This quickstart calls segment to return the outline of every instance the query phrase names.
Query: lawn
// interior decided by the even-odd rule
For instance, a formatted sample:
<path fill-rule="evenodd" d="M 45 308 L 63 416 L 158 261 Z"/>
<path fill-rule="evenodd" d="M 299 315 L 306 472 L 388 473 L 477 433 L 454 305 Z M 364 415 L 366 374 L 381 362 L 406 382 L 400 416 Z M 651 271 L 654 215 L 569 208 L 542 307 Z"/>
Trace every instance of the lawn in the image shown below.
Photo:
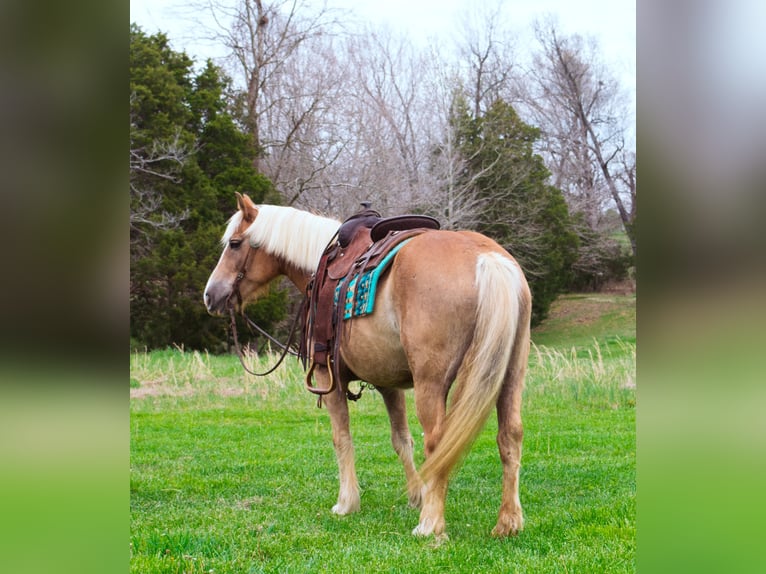
<path fill-rule="evenodd" d="M 548 323 L 535 332 L 524 406 L 525 437 L 520 489 L 527 525 L 518 537 L 499 541 L 489 536 L 499 506 L 501 470 L 494 437 L 497 426 L 493 416 L 450 484 L 446 513 L 448 539 L 416 538 L 409 533 L 418 521 L 418 511 L 408 507 L 403 472 L 391 445 L 383 400 L 373 391 L 366 391 L 360 401 L 350 406 L 363 510 L 342 518 L 329 512 L 337 496 L 337 472 L 327 414 L 302 387 L 302 372 L 293 359 L 265 380 L 244 375 L 237 359 L 175 349 L 131 355 L 131 571 L 136 573 L 359 572 L 634 572 L 635 568 L 635 296 L 603 296 L 607 301 L 582 301 L 590 296 L 572 296 L 559 302 Z M 417 460 L 422 461 L 422 444 L 410 393 L 410 421 L 416 440 Z"/>

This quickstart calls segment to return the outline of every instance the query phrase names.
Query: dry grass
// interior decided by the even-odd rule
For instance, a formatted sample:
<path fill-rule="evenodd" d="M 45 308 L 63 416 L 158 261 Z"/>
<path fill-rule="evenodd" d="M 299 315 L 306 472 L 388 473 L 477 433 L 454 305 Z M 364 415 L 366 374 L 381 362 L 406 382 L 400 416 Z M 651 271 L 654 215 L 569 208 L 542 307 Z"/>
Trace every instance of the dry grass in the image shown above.
<path fill-rule="evenodd" d="M 617 408 L 621 406 L 633 406 L 635 402 L 636 376 L 636 344 L 616 339 L 607 345 L 594 340 L 592 346 L 588 348 L 571 347 L 567 350 L 544 346 L 533 345 L 530 364 L 526 398 L 533 398 L 541 394 L 555 394 L 563 400 L 584 402 Z"/>
<path fill-rule="evenodd" d="M 247 374 L 237 360 L 230 356 L 211 355 L 207 352 L 187 351 L 181 347 L 160 351 L 136 351 L 132 353 L 130 365 L 131 377 L 130 395 L 132 399 L 142 399 L 148 397 L 189 397 L 195 395 L 213 395 L 223 397 L 254 395 L 264 398 L 287 389 L 294 389 L 300 367 L 295 360 L 288 359 L 273 373 L 266 377 L 257 377 Z M 270 353 L 259 356 L 251 352 L 245 359 L 252 370 L 264 370 L 274 364 L 278 357 Z"/>

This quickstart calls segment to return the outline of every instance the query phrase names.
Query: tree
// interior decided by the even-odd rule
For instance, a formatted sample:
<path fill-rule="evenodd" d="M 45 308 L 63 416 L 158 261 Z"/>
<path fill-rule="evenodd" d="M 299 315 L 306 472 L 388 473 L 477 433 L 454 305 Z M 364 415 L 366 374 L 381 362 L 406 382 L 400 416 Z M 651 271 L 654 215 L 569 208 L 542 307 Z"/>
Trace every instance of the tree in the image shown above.
<path fill-rule="evenodd" d="M 496 100 L 482 117 L 474 118 L 467 113 L 454 120 L 459 146 L 466 160 L 466 168 L 462 176 L 480 202 L 480 217 L 475 229 L 496 240 L 517 258 L 528 279 L 533 296 L 533 325 L 546 318 L 551 302 L 561 293 L 568 281 L 570 268 L 576 258 L 578 242 L 572 227 L 566 203 L 560 191 L 547 183 L 550 175 L 540 155 L 534 153 L 534 145 L 539 137 L 539 130 L 523 122 L 511 105 L 502 100 Z"/>
<path fill-rule="evenodd" d="M 636 247 L 634 228 L 635 210 L 635 155 L 626 145 L 622 94 L 617 82 L 600 61 L 594 44 L 587 44 L 579 35 L 563 36 L 553 23 L 537 24 L 536 32 L 540 47 L 524 85 L 525 103 L 536 122 L 543 129 L 544 150 L 554 175 L 554 183 L 564 190 L 574 211 L 581 212 L 590 232 L 597 232 L 609 201 L 616 208 L 635 257 Z"/>
<path fill-rule="evenodd" d="M 443 112 L 447 120 L 447 125 L 440 139 L 432 143 L 431 150 L 430 174 L 434 181 L 434 191 L 427 196 L 427 201 L 421 198 L 421 203 L 427 206 L 426 211 L 441 220 L 443 227 L 447 229 L 475 229 L 480 224 L 482 212 L 483 201 L 476 191 L 476 180 L 483 176 L 483 171 L 474 172 L 468 168 L 478 150 L 474 148 L 469 155 L 464 142 L 478 140 L 476 122 L 470 121 L 472 117 L 466 95 L 458 80 L 453 84 L 451 103 Z"/>
<path fill-rule="evenodd" d="M 194 139 L 181 129 L 187 118 L 187 111 L 183 104 L 184 96 L 190 89 L 188 71 L 192 63 L 188 56 L 171 51 L 167 37 L 162 33 L 149 38 L 133 23 L 130 29 L 130 186 L 131 206 L 130 221 L 131 243 L 131 261 L 138 255 L 145 255 L 151 247 L 151 236 L 156 231 L 176 228 L 189 213 L 162 209 L 162 189 L 165 185 L 178 183 L 178 176 L 193 148 Z"/>
<path fill-rule="evenodd" d="M 463 32 L 458 41 L 460 60 L 465 69 L 465 86 L 472 105 L 473 117 L 481 117 L 497 99 L 510 100 L 515 58 L 513 37 L 502 28 L 500 15 L 503 2 L 498 2 L 494 5 L 471 5 L 465 9 L 463 16 Z"/>
<path fill-rule="evenodd" d="M 254 152 L 253 165 L 258 171 L 265 174 L 283 194 L 287 204 L 294 204 L 307 192 L 319 186 L 325 168 L 337 158 L 338 148 L 332 134 L 332 102 L 337 99 L 342 88 L 344 72 L 334 65 L 337 47 L 333 46 L 331 30 L 335 22 L 331 11 L 323 7 L 315 10 L 310 2 L 303 0 L 277 0 L 271 3 L 260 0 L 237 0 L 234 4 L 214 0 L 199 7 L 211 13 L 218 24 L 217 29 L 210 31 L 214 39 L 228 48 L 231 71 L 238 85 L 242 121 L 250 138 Z"/>
<path fill-rule="evenodd" d="M 234 211 L 234 190 L 246 190 L 257 200 L 277 200 L 269 181 L 252 169 L 253 151 L 247 134 L 240 129 L 227 109 L 226 96 L 228 81 L 210 61 L 195 75 L 192 61 L 184 54 L 173 51 L 164 33 L 148 36 L 135 25 L 131 25 L 130 56 L 131 147 L 130 151 L 131 231 L 131 338 L 147 347 L 163 347 L 174 343 L 193 348 L 218 349 L 226 340 L 225 328 L 220 321 L 208 316 L 202 302 L 202 293 L 207 276 L 214 267 L 220 251 L 219 239 L 225 219 Z M 269 321 L 279 320 L 284 313 L 283 306 Z"/>

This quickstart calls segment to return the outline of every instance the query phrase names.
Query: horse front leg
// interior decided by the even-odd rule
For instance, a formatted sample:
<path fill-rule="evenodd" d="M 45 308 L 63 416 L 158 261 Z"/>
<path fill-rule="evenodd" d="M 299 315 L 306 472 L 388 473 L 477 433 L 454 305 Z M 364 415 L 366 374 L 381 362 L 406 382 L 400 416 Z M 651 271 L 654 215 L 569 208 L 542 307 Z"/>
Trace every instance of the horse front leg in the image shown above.
<path fill-rule="evenodd" d="M 360 496 L 358 482 L 355 468 L 354 449 L 350 432 L 348 404 L 346 397 L 336 389 L 324 396 L 323 400 L 331 419 L 333 443 L 338 464 L 340 484 L 337 503 L 332 507 L 332 512 L 339 515 L 345 515 L 360 510 Z M 326 368 L 317 368 L 314 374 L 319 388 L 327 388 L 329 382 Z"/>
<path fill-rule="evenodd" d="M 382 396 L 388 412 L 391 426 L 391 439 L 393 447 L 403 465 L 407 482 L 409 505 L 417 509 L 422 505 L 423 483 L 415 467 L 413 452 L 414 442 L 408 424 L 406 413 L 406 403 L 404 391 L 400 389 L 378 388 Z"/>

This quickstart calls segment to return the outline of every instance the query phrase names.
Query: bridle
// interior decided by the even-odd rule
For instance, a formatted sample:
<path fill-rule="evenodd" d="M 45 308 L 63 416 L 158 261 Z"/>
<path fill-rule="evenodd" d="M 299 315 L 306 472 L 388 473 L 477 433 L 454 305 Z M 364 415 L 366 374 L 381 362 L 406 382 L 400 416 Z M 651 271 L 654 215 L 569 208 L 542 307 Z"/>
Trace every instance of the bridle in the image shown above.
<path fill-rule="evenodd" d="M 245 314 L 242 296 L 240 290 L 240 283 L 245 277 L 252 253 L 256 250 L 253 246 L 248 246 L 249 250 L 242 265 L 235 278 L 232 288 L 232 292 L 227 301 L 230 318 L 230 325 L 235 347 L 239 360 L 246 372 L 256 376 L 265 376 L 275 371 L 280 365 L 288 353 L 296 356 L 300 355 L 296 352 L 290 349 L 300 317 L 303 316 L 306 303 L 304 299 L 291 325 L 287 343 L 284 345 L 269 334 Z M 282 349 L 282 353 L 274 366 L 268 370 L 261 373 L 253 371 L 246 365 L 243 352 L 239 343 L 236 325 L 235 306 L 231 300 L 235 296 L 241 315 L 250 329 L 254 329 Z"/>

